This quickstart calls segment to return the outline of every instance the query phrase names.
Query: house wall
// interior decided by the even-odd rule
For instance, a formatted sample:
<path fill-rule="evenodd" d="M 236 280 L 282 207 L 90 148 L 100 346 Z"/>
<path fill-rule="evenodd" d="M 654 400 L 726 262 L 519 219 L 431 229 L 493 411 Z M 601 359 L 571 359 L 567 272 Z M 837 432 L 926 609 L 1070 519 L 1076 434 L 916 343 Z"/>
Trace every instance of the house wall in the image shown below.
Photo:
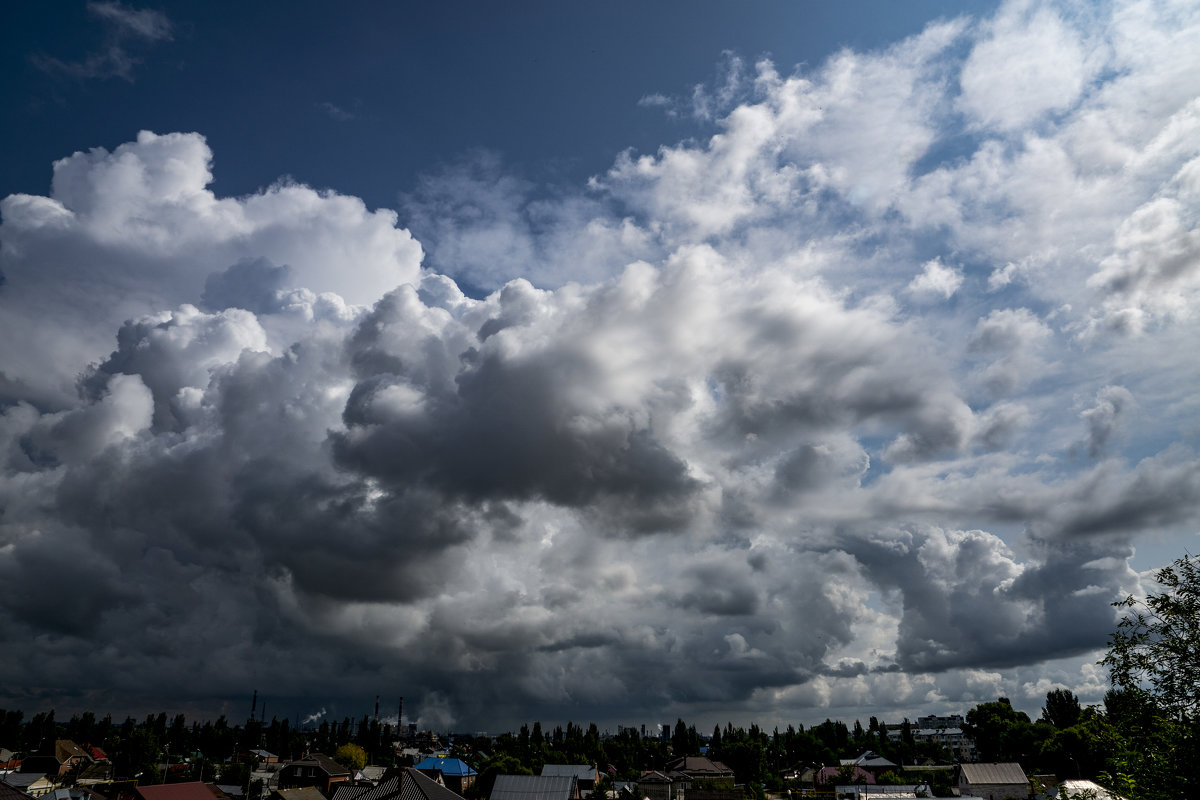
<path fill-rule="evenodd" d="M 990 800 L 1006 800 L 1006 798 L 1013 798 L 1017 800 L 1024 800 L 1031 795 L 1029 784 L 977 784 L 963 783 L 960 787 L 976 796 Z"/>
<path fill-rule="evenodd" d="M 641 794 L 650 800 L 675 800 L 675 796 L 672 785 L 668 783 L 639 783 L 638 787 Z"/>

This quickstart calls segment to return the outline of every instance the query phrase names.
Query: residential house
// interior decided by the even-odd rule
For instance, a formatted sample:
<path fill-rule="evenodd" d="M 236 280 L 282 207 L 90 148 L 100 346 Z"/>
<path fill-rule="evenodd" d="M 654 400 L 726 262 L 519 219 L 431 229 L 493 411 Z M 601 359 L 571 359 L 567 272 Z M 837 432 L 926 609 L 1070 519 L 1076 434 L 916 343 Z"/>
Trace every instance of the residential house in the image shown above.
<path fill-rule="evenodd" d="M 42 800 L 107 800 L 101 795 L 92 789 L 85 787 L 74 786 L 72 787 L 59 787 L 47 794 L 42 796 Z"/>
<path fill-rule="evenodd" d="M 898 765 L 883 757 L 871 751 L 866 751 L 854 759 L 844 759 L 839 762 L 842 767 L 848 767 L 853 766 L 858 767 L 876 777 L 886 772 L 896 770 Z"/>
<path fill-rule="evenodd" d="M 675 800 L 676 796 L 672 779 L 664 773 L 659 771 L 647 771 L 640 776 L 637 782 L 639 793 L 646 800 Z"/>
<path fill-rule="evenodd" d="M 409 768 L 404 771 L 401 782 L 401 792 L 398 800 L 462 800 L 462 798 L 448 788 L 439 784 L 415 768 Z M 363 798 L 363 800 L 377 800 L 374 798 Z"/>
<path fill-rule="evenodd" d="M 51 776 L 40 772 L 22 772 L 18 773 L 8 773 L 3 778 L 3 782 L 11 787 L 15 788 L 30 796 L 39 797 L 52 791 L 57 786 Z"/>
<path fill-rule="evenodd" d="M 677 758 L 668 763 L 664 771 L 647 771 L 638 780 L 638 785 L 644 797 L 654 800 L 682 800 L 686 797 L 692 800 L 733 800 L 742 796 L 741 790 L 734 786 L 735 774 L 731 769 L 722 763 L 703 756 L 689 756 Z"/>
<path fill-rule="evenodd" d="M 276 789 L 271 794 L 271 800 L 328 800 L 317 787 L 312 786 L 307 787 L 286 789 Z M 337 792 L 335 789 L 335 796 Z"/>
<path fill-rule="evenodd" d="M 735 774 L 727 765 L 704 756 L 688 756 L 674 759 L 667 764 L 666 774 L 671 780 L 675 798 L 679 800 L 686 797 L 690 800 L 736 800 L 742 796 L 741 788 L 734 788 Z"/>
<path fill-rule="evenodd" d="M 576 795 L 575 777 L 571 776 L 525 776 L 501 775 L 497 777 L 489 800 L 572 800 Z"/>
<path fill-rule="evenodd" d="M 36 755 L 26 757 L 22 763 L 22 770 L 28 772 L 39 772 L 54 776 L 63 776 L 74 770 L 81 770 L 87 765 L 91 763 L 92 759 L 88 752 L 71 740 L 61 739 L 55 741 L 52 749 L 45 748 Z"/>
<path fill-rule="evenodd" d="M 64 775 L 74 770 L 83 768 L 94 761 L 91 754 L 79 745 L 69 739 L 60 739 L 55 741 L 55 756 L 59 763 L 58 775 Z"/>
<path fill-rule="evenodd" d="M 477 772 L 460 759 L 443 757 L 428 757 L 415 764 L 414 768 L 453 791 L 461 795 L 473 784 L 477 776 Z"/>
<path fill-rule="evenodd" d="M 704 756 L 688 756 L 674 759 L 667 764 L 665 772 L 668 776 L 685 778 L 689 781 L 694 781 L 702 779 L 723 780 L 734 780 L 734 772 L 724 764 L 710 759 Z"/>
<path fill-rule="evenodd" d="M 376 765 L 367 765 L 355 773 L 353 780 L 356 784 L 368 784 L 372 786 L 377 785 L 388 771 L 387 767 Z"/>
<path fill-rule="evenodd" d="M 138 800 L 215 800 L 220 796 L 213 786 L 197 781 L 179 783 L 138 786 L 134 787 L 134 794 Z"/>
<path fill-rule="evenodd" d="M 639 793 L 639 788 L 637 782 L 627 781 L 614 781 L 609 784 L 610 788 L 607 793 L 609 800 L 641 800 L 644 796 Z"/>
<path fill-rule="evenodd" d="M 572 776 L 576 778 L 576 798 L 581 798 L 591 794 L 597 783 L 599 777 L 597 767 L 589 765 L 544 764 L 541 772 L 541 776 Z"/>
<path fill-rule="evenodd" d="M 846 766 L 824 766 L 814 774 L 814 786 L 818 788 L 839 785 L 876 785 L 875 776 L 860 766 L 851 764 Z"/>
<path fill-rule="evenodd" d="M 19 789 L 8 784 L 0 780 L 0 800 L 29 800 L 29 795 Z"/>
<path fill-rule="evenodd" d="M 1031 797 L 1031 789 L 1029 781 L 1018 763 L 969 763 L 959 765 L 956 784 L 962 794 L 971 794 L 987 800 L 1005 800 L 1010 797 L 1018 800 Z"/>
<path fill-rule="evenodd" d="M 250 749 L 248 754 L 252 760 L 260 764 L 270 764 L 279 763 L 279 756 L 264 749 Z"/>
<path fill-rule="evenodd" d="M 79 786 L 93 786 L 99 784 L 111 782 L 113 777 L 113 767 L 111 763 L 107 761 L 92 763 L 83 768 L 75 777 L 75 784 Z"/>
<path fill-rule="evenodd" d="M 331 796 L 338 783 L 349 781 L 352 772 L 324 754 L 313 753 L 301 759 L 289 762 L 280 770 L 277 784 L 280 789 L 315 787 L 327 797 Z"/>
<path fill-rule="evenodd" d="M 345 785 L 339 786 L 335 792 L 333 800 L 462 800 L 462 798 L 422 772 L 412 767 L 390 769 L 376 786 L 355 786 Z"/>

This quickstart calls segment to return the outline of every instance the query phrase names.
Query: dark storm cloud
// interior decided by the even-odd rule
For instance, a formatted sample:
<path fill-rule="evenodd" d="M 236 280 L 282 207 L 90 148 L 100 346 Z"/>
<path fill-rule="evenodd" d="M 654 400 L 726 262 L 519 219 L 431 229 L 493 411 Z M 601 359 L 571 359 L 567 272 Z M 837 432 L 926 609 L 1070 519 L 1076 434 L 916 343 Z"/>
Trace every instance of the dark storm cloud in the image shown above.
<path fill-rule="evenodd" d="M 894 587 L 901 595 L 903 606 L 897 652 L 897 663 L 907 671 L 941 671 L 969 666 L 1012 667 L 1033 660 L 1059 658 L 1093 651 L 1104 646 L 1115 620 L 1109 603 L 1120 597 L 1117 588 L 1132 577 L 1122 559 L 1108 558 L 1113 551 L 1102 543 L 1045 541 L 1043 561 L 1028 565 L 1017 564 L 1002 540 L 981 531 L 946 531 L 939 529 L 912 529 L 841 540 L 880 585 Z"/>

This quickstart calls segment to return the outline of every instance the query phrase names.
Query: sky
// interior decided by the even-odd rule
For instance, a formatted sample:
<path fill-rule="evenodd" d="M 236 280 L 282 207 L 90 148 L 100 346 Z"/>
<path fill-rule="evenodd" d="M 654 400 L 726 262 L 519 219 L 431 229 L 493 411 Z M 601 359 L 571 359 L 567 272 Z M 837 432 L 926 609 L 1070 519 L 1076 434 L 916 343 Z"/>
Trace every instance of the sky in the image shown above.
<path fill-rule="evenodd" d="M 961 712 L 1002 695 L 1034 716 L 1053 687 L 1099 704 L 1108 684 L 1098 660 L 1118 619 L 1112 601 L 1153 589 L 1153 570 L 1195 549 L 1200 513 L 1200 228 L 1200 7 L 1191 2 L 354 3 L 5 3 L 0 15 L 0 547 L 0 708 L 245 717 L 255 689 L 271 714 L 316 721 L 396 708 L 424 728 L 502 732 L 528 721 L 762 726 Z"/>

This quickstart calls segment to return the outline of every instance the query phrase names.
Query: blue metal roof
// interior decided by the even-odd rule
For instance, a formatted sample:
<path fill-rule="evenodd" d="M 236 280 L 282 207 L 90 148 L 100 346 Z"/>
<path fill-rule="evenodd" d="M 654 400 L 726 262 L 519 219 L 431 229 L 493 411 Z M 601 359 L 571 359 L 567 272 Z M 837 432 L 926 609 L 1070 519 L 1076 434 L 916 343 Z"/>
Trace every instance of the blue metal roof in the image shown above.
<path fill-rule="evenodd" d="M 427 757 L 413 767 L 419 770 L 439 770 L 443 775 L 454 776 L 469 776 L 478 774 L 461 760 L 456 758 L 441 758 Z"/>

